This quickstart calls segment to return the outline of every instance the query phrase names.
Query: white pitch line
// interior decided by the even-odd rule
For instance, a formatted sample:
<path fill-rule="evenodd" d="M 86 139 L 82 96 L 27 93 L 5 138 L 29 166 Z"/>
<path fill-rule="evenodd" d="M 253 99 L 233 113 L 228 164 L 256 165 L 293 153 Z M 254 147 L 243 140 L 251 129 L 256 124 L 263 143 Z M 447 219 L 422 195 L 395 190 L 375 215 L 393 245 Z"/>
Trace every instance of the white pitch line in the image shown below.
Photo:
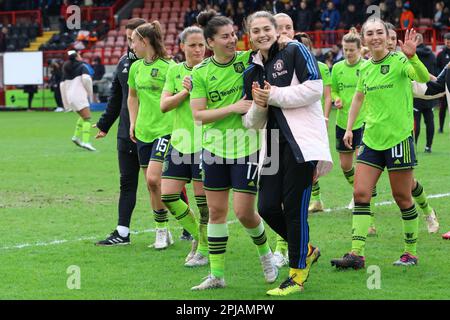
<path fill-rule="evenodd" d="M 67 240 L 63 239 L 61 240 L 55 240 L 48 242 L 44 242 L 28 243 L 20 244 L 9 246 L 0 247 L 0 250 L 9 250 L 27 248 L 31 247 L 48 246 L 61 244 L 75 242 L 97 240 L 102 237 L 96 237 L 92 236 L 90 237 L 84 237 L 72 240 Z M 148 233 L 155 232 L 155 229 L 146 229 L 141 231 L 130 231 L 130 233 L 135 235 Z M 426 198 L 440 198 L 449 197 L 450 193 L 446 193 L 442 194 L 430 195 Z M 395 201 L 385 201 L 374 204 L 377 206 L 383 206 L 395 204 Z M 324 212 L 330 212 L 335 211 L 348 210 L 348 207 L 339 207 L 332 209 L 325 209 Z M 236 218 L 235 220 L 231 220 L 226 223 L 233 224 L 239 222 Z M 176 227 L 172 229 L 181 230 L 183 227 Z"/>

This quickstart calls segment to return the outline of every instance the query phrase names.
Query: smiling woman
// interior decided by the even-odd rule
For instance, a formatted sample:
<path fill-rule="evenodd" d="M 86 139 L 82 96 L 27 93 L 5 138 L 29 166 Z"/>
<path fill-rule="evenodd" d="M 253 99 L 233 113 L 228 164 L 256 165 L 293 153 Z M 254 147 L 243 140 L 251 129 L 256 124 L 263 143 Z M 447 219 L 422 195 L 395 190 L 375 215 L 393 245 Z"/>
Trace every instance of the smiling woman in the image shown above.
<path fill-rule="evenodd" d="M 254 205 L 257 188 L 257 161 L 259 145 L 258 133 L 243 127 L 241 116 L 247 112 L 251 104 L 242 94 L 244 70 L 248 67 L 250 52 L 236 52 L 237 39 L 231 19 L 217 15 L 213 9 L 199 14 L 197 21 L 203 28 L 208 47 L 212 49 L 214 54 L 195 67 L 192 73 L 193 88 L 191 94 L 190 102 L 194 119 L 203 123 L 202 166 L 204 173 L 204 185 L 209 211 L 208 238 L 211 273 L 201 284 L 191 289 L 200 290 L 225 287 L 224 273 L 226 248 L 228 239 L 228 228 L 226 223 L 228 208 L 229 189 L 234 189 L 233 207 L 236 215 L 257 247 L 264 273 L 267 282 L 275 282 L 279 272 L 273 263 L 273 256 L 268 244 L 264 226 L 260 217 L 255 211 Z"/>
<path fill-rule="evenodd" d="M 409 266 L 417 264 L 418 214 L 411 193 L 413 182 L 413 169 L 416 165 L 414 145 L 411 133 L 413 129 L 413 100 L 411 86 L 411 79 L 420 82 L 430 81 L 428 71 L 416 55 L 417 38 L 414 30 L 406 30 L 404 42 L 398 41 L 403 52 L 390 52 L 388 46 L 389 31 L 385 23 L 379 19 L 370 18 L 363 24 L 361 32 L 363 41 L 370 51 L 372 58 L 363 64 L 360 70 L 355 93 L 352 100 L 343 142 L 347 148 L 353 148 L 353 127 L 363 104 L 365 114 L 364 118 L 365 124 L 363 139 L 357 159 L 354 181 L 354 195 L 352 250 L 339 259 L 332 259 L 331 264 L 339 268 L 363 268 L 365 264 L 365 242 L 370 221 L 370 203 L 372 196 L 372 191 L 385 167 L 387 168 L 393 196 L 401 212 L 404 238 L 404 250 L 399 260 L 393 263 L 398 266 Z"/>
<path fill-rule="evenodd" d="M 332 164 L 325 121 L 320 101 L 323 90 L 323 85 L 316 60 L 309 50 L 302 43 L 292 42 L 283 50 L 277 43 L 277 24 L 275 19 L 269 12 L 262 11 L 252 14 L 247 20 L 247 28 L 250 34 L 250 38 L 257 52 L 252 58 L 252 63 L 244 77 L 245 94 L 253 98 L 253 105 L 243 120 L 247 127 L 259 129 L 265 127 L 267 131 L 266 138 L 261 151 L 262 157 L 260 163 L 262 167 L 259 186 L 258 211 L 270 227 L 288 242 L 289 262 L 289 277 L 277 288 L 268 291 L 267 295 L 280 296 L 301 292 L 308 277 L 311 266 L 320 256 L 319 249 L 309 244 L 308 208 L 314 176 L 324 175 L 331 170 Z M 272 164 L 268 164 L 265 157 L 275 157 L 280 169 L 274 174 L 268 173 Z M 272 139 L 279 146 L 278 150 L 272 150 Z"/>

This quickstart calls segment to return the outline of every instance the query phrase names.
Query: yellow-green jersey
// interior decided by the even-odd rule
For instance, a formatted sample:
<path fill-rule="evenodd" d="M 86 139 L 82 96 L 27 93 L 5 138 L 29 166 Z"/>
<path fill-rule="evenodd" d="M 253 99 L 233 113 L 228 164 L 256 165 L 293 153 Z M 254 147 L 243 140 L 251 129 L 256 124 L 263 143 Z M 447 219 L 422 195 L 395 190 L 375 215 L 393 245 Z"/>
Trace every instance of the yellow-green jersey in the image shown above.
<path fill-rule="evenodd" d="M 173 118 L 171 112 L 167 113 L 162 113 L 160 109 L 160 100 L 168 69 L 171 65 L 175 64 L 173 60 L 168 60 L 160 58 L 148 64 L 144 59 L 139 60 L 132 64 L 129 73 L 128 84 L 130 88 L 136 90 L 139 101 L 139 108 L 135 126 L 135 134 L 136 138 L 143 142 L 150 143 L 156 139 L 169 134 L 172 132 Z"/>
<path fill-rule="evenodd" d="M 173 110 L 173 128 L 171 138 L 171 145 L 180 152 L 186 154 L 195 153 L 201 150 L 201 142 L 202 138 L 201 133 L 201 127 L 195 125 L 190 105 L 190 100 L 188 96 L 182 103 Z M 186 76 L 190 77 L 192 73 L 192 68 L 188 67 L 186 63 L 184 62 L 169 67 L 163 91 L 169 92 L 174 95 L 184 90 L 183 84 L 183 80 Z"/>
<path fill-rule="evenodd" d="M 228 106 L 243 98 L 243 75 L 244 71 L 249 65 L 250 51 L 245 52 L 237 52 L 232 60 L 226 64 L 220 64 L 212 57 L 205 59 L 202 63 L 195 67 L 192 73 L 192 77 L 193 87 L 191 93 L 191 99 L 203 98 L 207 99 L 207 109 L 216 109 Z M 222 119 L 208 124 L 203 125 L 203 134 L 202 147 L 214 154 L 222 158 L 235 159 L 241 158 L 255 153 L 259 148 L 259 143 L 258 134 L 253 130 L 248 130 L 243 126 L 240 114 L 232 114 Z"/>
<path fill-rule="evenodd" d="M 409 60 L 402 52 L 390 52 L 386 57 L 379 61 L 368 60 L 362 65 L 356 91 L 362 92 L 365 96 L 365 129 L 363 137 L 364 144 L 375 150 L 386 150 L 400 143 L 410 136 L 413 129 L 413 98 L 411 80 L 415 80 L 423 83 L 429 81 L 429 74 L 426 68 L 416 55 Z"/>
<path fill-rule="evenodd" d="M 317 62 L 318 64 L 319 69 L 322 79 L 324 88 L 326 86 L 331 86 L 331 76 L 329 66 L 324 63 L 319 61 Z M 321 99 L 322 107 L 324 107 L 324 94 L 323 94 Z"/>
<path fill-rule="evenodd" d="M 353 65 L 349 65 L 345 60 L 337 62 L 333 67 L 331 78 L 332 80 L 332 96 L 333 100 L 340 99 L 342 103 L 342 108 L 337 110 L 336 125 L 345 130 L 347 126 L 348 117 L 353 97 L 356 91 L 356 87 L 358 82 L 360 71 L 362 66 L 366 60 L 361 59 Z M 359 114 L 353 125 L 352 131 L 362 127 L 364 123 L 364 106 L 362 106 Z"/>

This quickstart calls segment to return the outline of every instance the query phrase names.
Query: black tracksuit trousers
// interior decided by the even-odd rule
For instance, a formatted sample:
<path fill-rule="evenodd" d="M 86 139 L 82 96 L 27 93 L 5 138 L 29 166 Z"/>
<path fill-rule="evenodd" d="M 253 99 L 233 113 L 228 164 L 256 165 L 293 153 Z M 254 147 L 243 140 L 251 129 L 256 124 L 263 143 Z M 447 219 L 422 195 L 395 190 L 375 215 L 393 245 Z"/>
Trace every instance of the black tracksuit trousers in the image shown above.
<path fill-rule="evenodd" d="M 258 199 L 258 211 L 261 216 L 272 229 L 288 242 L 289 266 L 292 268 L 302 269 L 306 267 L 306 259 L 308 252 L 309 235 L 308 216 L 308 209 L 311 193 L 314 172 L 317 162 L 311 162 L 297 163 L 289 145 L 285 140 L 280 143 L 279 170 L 275 175 L 264 175 L 264 166 L 260 177 Z"/>

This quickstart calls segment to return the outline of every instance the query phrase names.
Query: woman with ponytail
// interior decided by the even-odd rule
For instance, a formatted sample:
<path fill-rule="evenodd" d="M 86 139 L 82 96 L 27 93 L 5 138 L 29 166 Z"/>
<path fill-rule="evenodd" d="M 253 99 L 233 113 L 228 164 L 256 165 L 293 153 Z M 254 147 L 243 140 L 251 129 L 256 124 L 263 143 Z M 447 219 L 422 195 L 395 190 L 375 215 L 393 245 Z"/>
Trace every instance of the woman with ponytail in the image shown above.
<path fill-rule="evenodd" d="M 164 46 L 160 25 L 158 21 L 141 25 L 134 30 L 131 37 L 132 41 L 132 48 L 139 60 L 132 64 L 129 74 L 128 83 L 129 87 L 128 106 L 130 118 L 130 137 L 137 145 L 139 162 L 147 181 L 147 187 L 150 193 L 156 228 L 156 240 L 152 246 L 156 249 L 164 249 L 173 243 L 172 237 L 168 227 L 168 212 L 161 199 L 161 178 L 164 156 L 168 148 L 173 121 L 171 113 L 162 113 L 160 109 L 160 100 L 169 67 L 175 64 L 168 55 Z"/>

